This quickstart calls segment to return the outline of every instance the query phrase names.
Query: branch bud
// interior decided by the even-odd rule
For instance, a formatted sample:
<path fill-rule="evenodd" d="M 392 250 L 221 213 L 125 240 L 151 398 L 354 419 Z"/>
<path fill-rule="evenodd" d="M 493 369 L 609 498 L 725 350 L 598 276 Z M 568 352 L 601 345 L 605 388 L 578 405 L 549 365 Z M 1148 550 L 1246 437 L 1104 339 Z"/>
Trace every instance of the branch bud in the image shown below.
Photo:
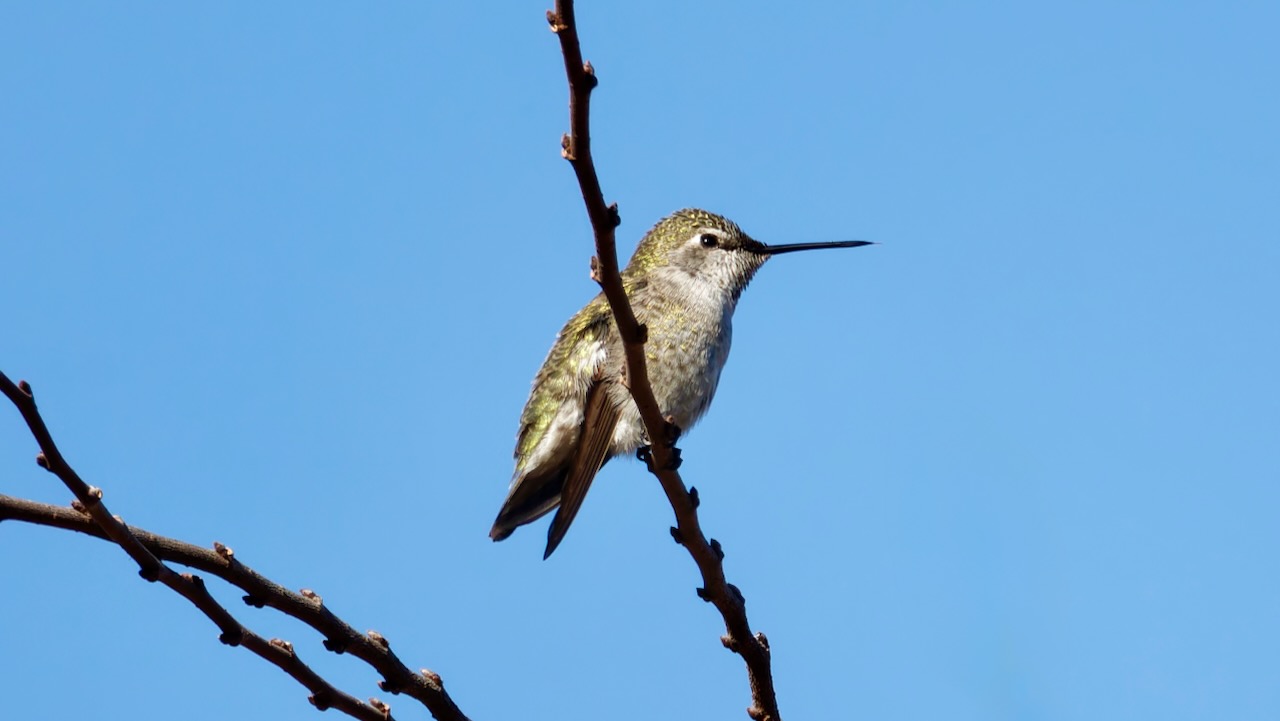
<path fill-rule="evenodd" d="M 754 635 L 757 641 L 760 645 L 766 652 L 770 651 L 769 641 L 763 632 L 758 632 Z"/>
<path fill-rule="evenodd" d="M 308 695 L 308 700 L 318 711 L 324 711 L 332 707 L 327 693 L 319 693 L 309 696 Z"/>
<path fill-rule="evenodd" d="M 391 706 L 383 702 L 375 697 L 371 697 L 368 701 L 369 705 L 385 717 L 390 718 Z"/>
<path fill-rule="evenodd" d="M 745 606 L 745 598 L 739 589 L 734 585 L 730 583 L 726 583 L 726 587 L 738 604 Z"/>

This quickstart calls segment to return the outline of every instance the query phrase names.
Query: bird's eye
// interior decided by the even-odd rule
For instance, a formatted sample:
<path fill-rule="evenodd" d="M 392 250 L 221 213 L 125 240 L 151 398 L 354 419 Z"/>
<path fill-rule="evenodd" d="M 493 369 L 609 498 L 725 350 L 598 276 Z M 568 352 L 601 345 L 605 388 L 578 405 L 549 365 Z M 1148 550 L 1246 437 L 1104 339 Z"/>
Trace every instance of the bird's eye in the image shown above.
<path fill-rule="evenodd" d="M 700 236 L 700 243 L 705 248 L 712 248 L 717 247 L 719 243 L 719 239 L 715 234 L 705 233 Z"/>

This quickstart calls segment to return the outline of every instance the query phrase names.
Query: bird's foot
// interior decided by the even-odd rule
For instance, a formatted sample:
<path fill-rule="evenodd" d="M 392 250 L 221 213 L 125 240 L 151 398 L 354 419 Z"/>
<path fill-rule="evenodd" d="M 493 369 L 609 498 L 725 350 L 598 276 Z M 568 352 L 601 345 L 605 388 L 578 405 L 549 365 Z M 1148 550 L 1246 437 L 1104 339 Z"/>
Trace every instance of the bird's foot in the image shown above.
<path fill-rule="evenodd" d="M 681 452 L 679 448 L 672 446 L 670 449 L 671 456 L 667 466 L 667 470 L 671 470 L 673 471 L 678 470 L 682 463 Z"/>
<path fill-rule="evenodd" d="M 636 455 L 637 459 L 644 463 L 649 471 L 652 473 L 655 469 L 653 464 L 652 451 L 651 446 L 647 445 L 641 445 L 636 450 Z"/>
<path fill-rule="evenodd" d="M 664 418 L 664 426 L 661 439 L 662 445 L 670 450 L 670 456 L 668 461 L 661 470 L 677 470 L 682 463 L 681 450 L 675 446 L 682 433 L 680 427 L 676 425 L 674 416 L 667 414 Z M 656 467 L 654 461 L 652 445 L 647 444 L 639 447 L 636 452 L 637 458 L 646 464 L 648 470 L 653 473 Z"/>
<path fill-rule="evenodd" d="M 650 445 L 643 445 L 636 449 L 636 457 L 645 464 L 650 473 L 657 473 L 657 468 Z M 677 470 L 680 466 L 682 462 L 680 449 L 673 446 L 669 448 L 670 457 L 667 463 L 663 466 L 662 470 Z"/>

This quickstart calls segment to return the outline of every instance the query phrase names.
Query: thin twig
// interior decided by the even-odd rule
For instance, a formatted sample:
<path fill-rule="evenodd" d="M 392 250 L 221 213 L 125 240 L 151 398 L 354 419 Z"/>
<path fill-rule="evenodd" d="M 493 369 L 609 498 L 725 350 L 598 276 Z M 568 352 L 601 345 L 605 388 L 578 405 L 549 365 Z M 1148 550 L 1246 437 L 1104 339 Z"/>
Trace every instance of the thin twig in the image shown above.
<path fill-rule="evenodd" d="M 372 666 L 385 678 L 379 685 L 386 693 L 403 693 L 421 702 L 438 721 L 468 721 L 443 688 L 438 675 L 425 669 L 414 674 L 395 655 L 384 637 L 373 631 L 363 635 L 326 608 L 317 594 L 292 592 L 237 561 L 231 549 L 216 542 L 211 550 L 128 526 L 107 511 L 100 490 L 85 483 L 63 457 L 38 410 L 30 386 L 24 381 L 16 384 L 0 372 L 0 390 L 18 408 L 41 449 L 36 462 L 54 474 L 77 496 L 74 510 L 0 495 L 0 520 L 12 519 L 81 532 L 119 544 L 139 564 L 141 576 L 150 581 L 159 581 L 185 597 L 219 627 L 223 644 L 242 645 L 285 671 L 312 692 L 311 701 L 318 709 L 336 708 L 356 718 L 378 721 L 391 719 L 389 706 L 374 698 L 365 703 L 331 685 L 300 660 L 289 643 L 278 639 L 268 641 L 245 628 L 207 592 L 200 577 L 175 572 L 163 561 L 172 561 L 216 576 L 246 591 L 245 602 L 256 607 L 269 606 L 308 624 L 325 636 L 324 648 L 337 653 L 348 652 Z"/>
<path fill-rule="evenodd" d="M 548 22 L 559 39 L 569 85 L 570 132 L 562 138 L 562 154 L 573 165 L 595 236 L 596 254 L 592 275 L 600 284 L 612 310 L 626 353 L 626 371 L 630 389 L 651 440 L 667 438 L 669 425 L 663 417 L 648 378 L 644 349 L 646 331 L 637 321 L 625 293 L 618 267 L 614 231 L 619 222 L 617 205 L 606 205 L 591 155 L 589 125 L 589 98 L 598 81 L 591 64 L 583 61 L 572 0 L 557 0 L 555 10 L 547 13 Z M 725 646 L 741 656 L 746 664 L 753 701 L 747 713 L 757 721 L 781 721 L 771 671 L 770 649 L 763 634 L 752 634 L 747 618 L 744 599 L 738 589 L 725 580 L 720 543 L 706 540 L 698 521 L 696 490 L 687 490 L 676 469 L 679 456 L 672 443 L 652 442 L 648 461 L 649 469 L 657 476 L 678 520 L 672 536 L 688 550 L 700 570 L 704 584 L 697 595 L 716 606 L 724 620 L 727 633 L 721 638 Z"/>

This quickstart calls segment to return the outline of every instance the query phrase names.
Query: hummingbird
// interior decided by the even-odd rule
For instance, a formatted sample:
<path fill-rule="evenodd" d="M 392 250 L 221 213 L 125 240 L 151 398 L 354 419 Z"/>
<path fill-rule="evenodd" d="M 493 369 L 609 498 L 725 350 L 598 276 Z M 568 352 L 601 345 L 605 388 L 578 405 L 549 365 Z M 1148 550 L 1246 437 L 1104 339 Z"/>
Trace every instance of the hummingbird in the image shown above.
<path fill-rule="evenodd" d="M 641 240 L 620 278 L 638 321 L 647 327 L 646 357 L 649 379 L 662 414 L 680 430 L 688 430 L 705 414 L 713 398 L 732 343 L 731 320 L 739 298 L 758 269 L 774 255 L 825 248 L 848 248 L 872 244 L 861 240 L 771 245 L 752 239 L 728 218 L 700 209 L 682 209 L 659 221 Z M 573 316 L 560 331 L 535 380 L 520 419 L 515 448 L 515 468 L 507 496 L 489 534 L 494 541 L 504 540 L 517 528 L 558 509 L 549 527 L 544 559 L 548 558 L 562 541 L 600 468 L 613 457 L 633 452 L 649 442 L 637 408 L 624 381 L 624 348 L 609 305 L 602 292 Z"/>

